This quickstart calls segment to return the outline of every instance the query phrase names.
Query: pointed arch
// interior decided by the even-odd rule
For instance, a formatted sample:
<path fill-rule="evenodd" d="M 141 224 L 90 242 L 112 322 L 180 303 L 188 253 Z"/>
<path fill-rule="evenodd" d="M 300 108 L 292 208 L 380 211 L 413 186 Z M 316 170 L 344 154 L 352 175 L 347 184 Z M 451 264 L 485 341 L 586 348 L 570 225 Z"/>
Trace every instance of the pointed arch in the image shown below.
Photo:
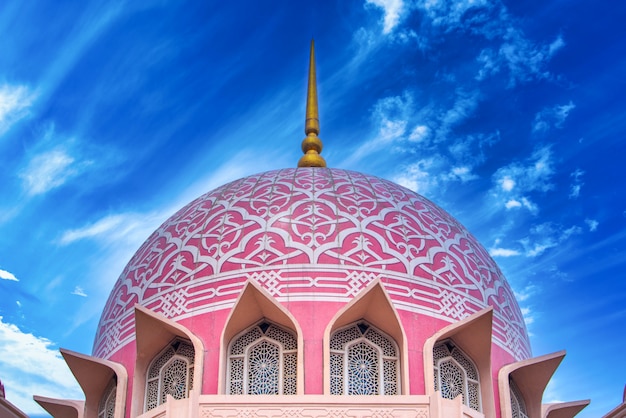
<path fill-rule="evenodd" d="M 443 328 L 427 339 L 424 345 L 424 371 L 426 394 L 430 396 L 435 396 L 435 359 L 433 351 L 437 345 L 448 340 L 464 354 L 476 366 L 479 384 L 481 412 L 486 416 L 496 416 L 493 390 L 491 360 L 491 344 L 493 307 L 488 307 L 460 321 Z"/>
<path fill-rule="evenodd" d="M 114 405 L 112 410 L 114 418 L 123 418 L 125 413 L 126 398 L 127 392 L 128 373 L 123 365 L 115 362 L 94 357 L 64 349 L 60 349 L 62 356 L 81 387 L 85 395 L 84 418 L 98 418 L 99 414 L 99 407 L 106 390 L 109 389 L 112 381 L 115 381 Z"/>
<path fill-rule="evenodd" d="M 378 329 L 391 338 L 398 348 L 399 374 L 398 382 L 399 386 L 398 394 L 409 394 L 408 365 L 407 356 L 408 350 L 406 336 L 398 315 L 380 279 L 376 279 L 364 289 L 347 304 L 336 313 L 327 326 L 324 335 L 323 353 L 324 359 L 324 394 L 329 395 L 331 391 L 331 372 L 330 368 L 331 358 L 331 352 L 330 348 L 331 338 L 336 332 L 351 324 L 356 324 L 360 321 L 364 321 Z"/>
<path fill-rule="evenodd" d="M 283 306 L 274 299 L 267 291 L 263 289 L 254 281 L 248 280 L 245 284 L 242 292 L 237 299 L 227 319 L 221 335 L 218 394 L 227 394 L 227 382 L 228 348 L 235 337 L 264 319 L 294 333 L 297 341 L 296 356 L 297 360 L 296 371 L 296 394 L 300 395 L 304 393 L 303 337 L 301 328 L 293 315 Z"/>
<path fill-rule="evenodd" d="M 543 393 L 552 376 L 565 356 L 565 351 L 557 352 L 509 364 L 501 368 L 498 373 L 498 379 L 501 413 L 501 418 L 515 418 L 512 411 L 514 410 L 512 402 L 520 402 L 519 398 L 522 398 L 526 409 L 526 414 L 530 417 L 540 417 L 541 415 Z"/>
<path fill-rule="evenodd" d="M 132 397 L 131 416 L 137 416 L 144 413 L 148 369 L 157 355 L 161 353 L 171 344 L 178 339 L 189 341 L 193 349 L 193 375 L 189 377 L 193 385 L 190 392 L 201 394 L 204 359 L 204 348 L 201 340 L 187 328 L 164 316 L 139 305 L 135 305 L 136 358 L 135 363 Z"/>
<path fill-rule="evenodd" d="M 83 413 L 85 405 L 84 401 L 76 400 L 57 399 L 34 395 L 33 399 L 53 417 L 56 418 L 85 418 Z"/>

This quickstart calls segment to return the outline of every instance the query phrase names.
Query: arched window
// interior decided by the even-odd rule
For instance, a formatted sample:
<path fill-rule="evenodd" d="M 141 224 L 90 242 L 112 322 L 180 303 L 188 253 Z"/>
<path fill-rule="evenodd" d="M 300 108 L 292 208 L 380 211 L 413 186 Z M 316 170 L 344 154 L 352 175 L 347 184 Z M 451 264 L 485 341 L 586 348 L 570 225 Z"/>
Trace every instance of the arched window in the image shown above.
<path fill-rule="evenodd" d="M 113 378 L 108 385 L 103 393 L 99 404 L 98 411 L 98 418 L 114 418 L 117 384 L 115 378 Z"/>
<path fill-rule="evenodd" d="M 463 403 L 469 407 L 477 411 L 481 411 L 481 402 L 479 376 L 476 367 L 472 361 L 456 346 L 452 340 L 446 340 L 435 345 L 433 349 L 434 375 L 434 379 L 435 391 L 440 390 L 442 398 L 453 399 L 462 394 Z"/>
<path fill-rule="evenodd" d="M 194 359 L 195 351 L 193 345 L 189 342 L 176 338 L 154 359 L 148 369 L 146 389 L 145 411 L 150 410 L 165 402 L 168 394 L 177 399 L 187 398 L 189 392 L 193 387 L 193 377 Z"/>
<path fill-rule="evenodd" d="M 512 418 L 528 418 L 528 416 L 524 399 L 513 379 L 509 378 L 509 385 L 511 402 L 512 412 Z"/>
<path fill-rule="evenodd" d="M 362 321 L 336 331 L 330 338 L 330 393 L 336 395 L 376 395 L 380 394 L 389 395 L 395 395 L 400 394 L 399 365 L 398 349 L 394 340 L 366 322 Z"/>
<path fill-rule="evenodd" d="M 294 333 L 264 320 L 234 337 L 229 345 L 228 356 L 227 389 L 229 394 L 242 394 L 257 395 L 278 394 L 289 395 L 296 394 L 297 384 L 297 339 Z"/>

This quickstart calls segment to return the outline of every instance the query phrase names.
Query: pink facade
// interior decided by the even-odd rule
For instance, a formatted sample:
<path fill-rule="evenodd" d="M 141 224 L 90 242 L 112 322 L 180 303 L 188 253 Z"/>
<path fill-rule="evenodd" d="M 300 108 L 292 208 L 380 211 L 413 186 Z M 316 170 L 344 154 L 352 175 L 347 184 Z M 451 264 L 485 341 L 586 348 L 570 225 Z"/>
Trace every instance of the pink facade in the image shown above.
<path fill-rule="evenodd" d="M 396 184 L 364 174 L 335 169 L 300 168 L 272 171 L 244 178 L 223 186 L 200 197 L 179 211 L 154 232 L 133 257 L 115 285 L 102 315 L 93 351 L 93 355 L 123 364 L 129 372 L 128 399 L 132 394 L 135 357 L 134 305 L 139 304 L 184 326 L 202 341 L 204 349 L 203 394 L 220 394 L 220 365 L 227 342 L 219 340 L 230 312 L 247 282 L 253 281 L 292 314 L 302 332 L 304 385 L 300 390 L 307 395 L 324 394 L 324 332 L 336 313 L 374 281 L 379 281 L 393 304 L 406 337 L 406 382 L 401 393 L 418 395 L 426 393 L 423 358 L 424 342 L 440 329 L 489 307 L 493 308 L 491 357 L 493 364 L 494 388 L 497 394 L 497 371 L 502 365 L 531 357 L 530 347 L 521 313 L 510 288 L 496 264 L 470 233 L 445 211 L 426 199 Z"/>

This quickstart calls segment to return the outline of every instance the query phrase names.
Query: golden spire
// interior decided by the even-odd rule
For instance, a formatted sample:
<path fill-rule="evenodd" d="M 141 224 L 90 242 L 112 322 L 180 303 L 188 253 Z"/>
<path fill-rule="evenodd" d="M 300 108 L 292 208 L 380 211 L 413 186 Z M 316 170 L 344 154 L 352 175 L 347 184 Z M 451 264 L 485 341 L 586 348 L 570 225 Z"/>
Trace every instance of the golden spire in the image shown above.
<path fill-rule="evenodd" d="M 316 82 L 314 43 L 312 39 L 311 41 L 308 86 L 306 111 L 305 126 L 305 132 L 307 136 L 302 142 L 301 147 L 305 155 L 301 157 L 298 163 L 298 167 L 326 167 L 326 163 L 324 159 L 320 154 L 323 148 L 322 143 L 318 135 L 320 130 L 319 125 Z"/>

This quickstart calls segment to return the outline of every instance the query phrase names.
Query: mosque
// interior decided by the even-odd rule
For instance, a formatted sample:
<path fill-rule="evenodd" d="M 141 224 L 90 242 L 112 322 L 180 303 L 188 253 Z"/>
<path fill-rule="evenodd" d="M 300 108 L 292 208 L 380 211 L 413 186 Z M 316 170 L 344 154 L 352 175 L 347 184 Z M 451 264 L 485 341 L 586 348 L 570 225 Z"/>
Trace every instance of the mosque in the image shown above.
<path fill-rule="evenodd" d="M 34 397 L 53 417 L 98 418 L 151 417 L 275 417 L 564 418 L 576 416 L 590 401 L 543 404 L 541 395 L 565 355 L 564 351 L 533 357 L 520 308 L 506 279 L 486 250 L 459 222 L 431 201 L 394 183 L 362 173 L 326 167 L 319 132 L 314 47 L 311 43 L 304 139 L 299 167 L 259 173 L 224 185 L 192 201 L 161 225 L 136 252 L 113 287 L 100 320 L 91 356 L 62 349 L 62 355 L 85 394 L 84 401 Z M 605 417 L 626 417 L 626 402 Z"/>

